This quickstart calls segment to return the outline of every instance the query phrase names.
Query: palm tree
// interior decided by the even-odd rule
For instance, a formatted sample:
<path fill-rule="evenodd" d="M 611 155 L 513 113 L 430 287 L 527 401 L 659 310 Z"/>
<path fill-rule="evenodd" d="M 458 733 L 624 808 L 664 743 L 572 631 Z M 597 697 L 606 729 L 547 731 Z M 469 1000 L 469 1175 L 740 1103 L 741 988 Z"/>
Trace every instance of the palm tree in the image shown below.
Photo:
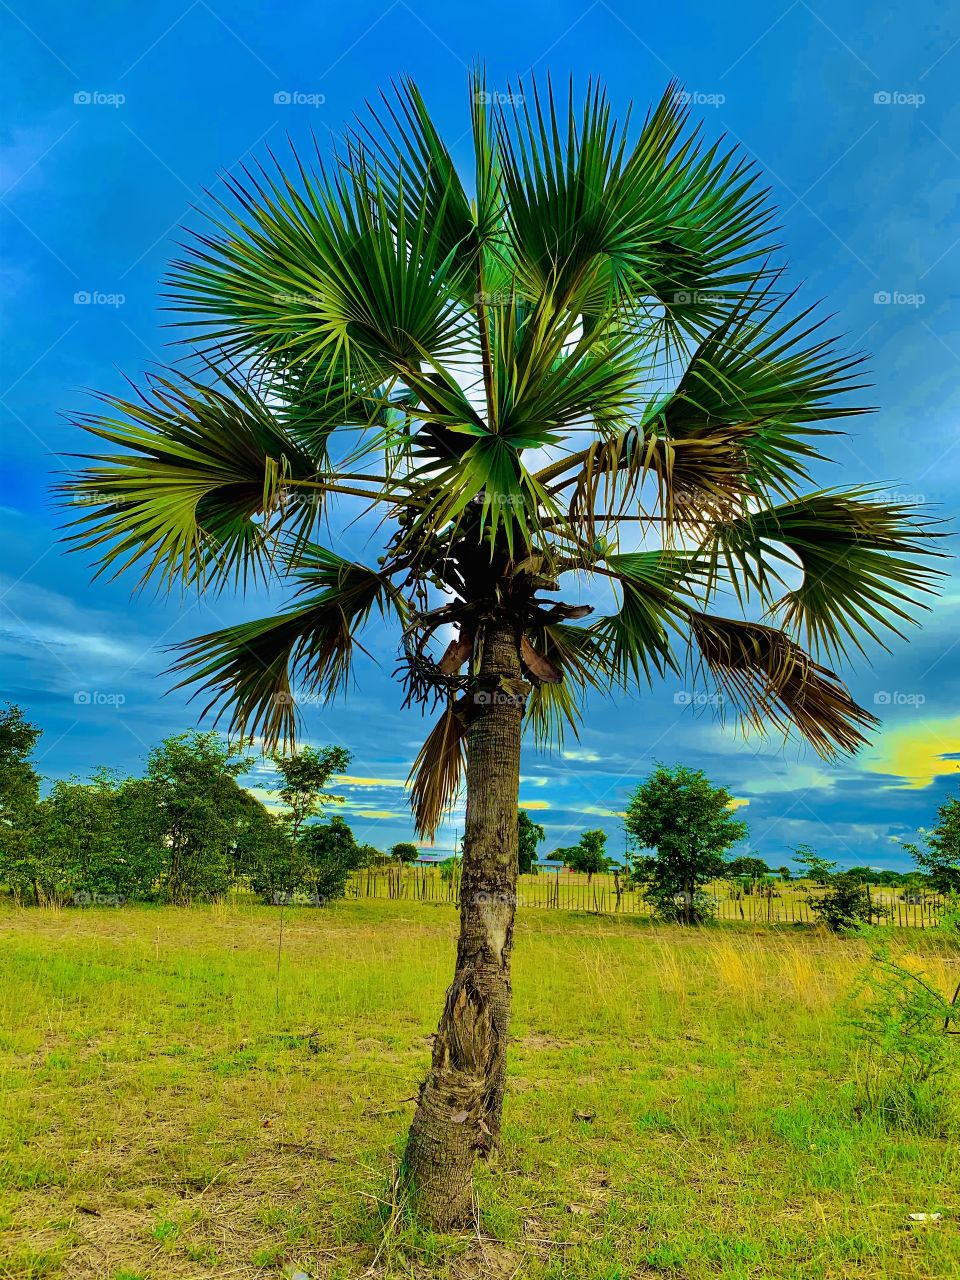
<path fill-rule="evenodd" d="M 578 724 L 587 692 L 643 686 L 670 672 L 711 679 L 756 731 L 797 729 L 823 755 L 857 750 L 874 721 L 824 663 L 916 618 L 918 594 L 934 587 L 929 526 L 919 513 L 866 489 L 814 489 L 811 472 L 834 420 L 863 410 L 846 399 L 859 385 L 860 357 L 840 354 L 820 321 L 796 305 L 771 262 L 771 206 L 739 152 L 701 142 L 673 85 L 637 130 L 617 123 L 601 88 L 558 104 L 552 89 L 490 95 L 479 73 L 470 78 L 471 169 L 463 178 L 413 84 L 403 83 L 352 130 L 326 162 L 298 157 L 243 172 L 172 270 L 167 297 L 188 344 L 185 361 L 149 377 L 130 399 L 111 395 L 76 420 L 104 446 L 63 487 L 86 506 L 69 535 L 106 570 L 138 569 L 141 580 L 211 592 L 279 577 L 295 589 L 290 605 L 274 616 L 227 627 L 183 645 L 175 670 L 230 715 L 231 729 L 291 748 L 300 691 L 331 697 L 345 688 L 362 626 L 382 614 L 398 623 L 405 703 L 440 710 L 409 775 L 416 827 L 429 837 L 466 782 L 466 815 L 457 960 L 405 1152 L 404 1182 L 425 1220 L 444 1228 L 470 1217 L 473 1162 L 500 1138 L 511 992 L 521 734 L 547 745 Z M 377 566 L 352 563 L 318 540 L 349 498 L 379 512 L 385 532 Z M 600 617 L 576 596 L 577 580 L 614 597 Z"/>

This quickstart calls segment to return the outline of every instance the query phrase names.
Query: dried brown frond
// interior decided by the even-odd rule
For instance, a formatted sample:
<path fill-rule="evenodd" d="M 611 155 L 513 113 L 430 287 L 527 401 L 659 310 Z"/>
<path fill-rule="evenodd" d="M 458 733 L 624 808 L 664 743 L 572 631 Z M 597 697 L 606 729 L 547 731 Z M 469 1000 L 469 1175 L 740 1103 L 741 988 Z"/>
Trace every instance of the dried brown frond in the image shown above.
<path fill-rule="evenodd" d="M 647 436 L 638 428 L 590 446 L 576 480 L 569 511 L 571 520 L 585 523 L 588 539 L 594 539 L 596 512 L 601 509 L 613 518 L 626 514 L 636 503 L 637 494 L 646 477 L 652 477 L 657 486 L 657 504 L 667 536 L 676 527 L 730 519 L 742 512 L 748 491 L 748 456 L 745 446 L 752 429 L 748 425 L 712 425 L 680 435 L 654 433 Z"/>
<path fill-rule="evenodd" d="M 445 813 L 454 803 L 459 792 L 465 767 L 465 726 L 452 699 L 425 741 L 412 767 L 407 781 L 411 788 L 411 801 L 417 833 L 425 838 L 432 838 Z"/>
<path fill-rule="evenodd" d="M 705 662 L 725 695 L 735 704 L 744 720 L 759 730 L 797 728 L 822 756 L 829 758 L 839 753 L 853 753 L 867 742 L 864 731 L 877 724 L 876 718 L 855 702 L 835 673 L 817 663 L 784 632 L 755 622 L 711 616 L 691 610 L 691 628 Z"/>

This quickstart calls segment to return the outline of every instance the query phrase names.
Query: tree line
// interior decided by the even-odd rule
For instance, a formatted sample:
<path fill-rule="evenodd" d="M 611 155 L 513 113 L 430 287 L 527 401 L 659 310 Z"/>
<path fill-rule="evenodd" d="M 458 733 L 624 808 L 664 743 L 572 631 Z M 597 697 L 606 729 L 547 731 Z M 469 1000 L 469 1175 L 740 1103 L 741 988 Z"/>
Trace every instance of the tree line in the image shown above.
<path fill-rule="evenodd" d="M 350 872 L 386 855 L 374 847 L 359 843 L 341 816 L 318 822 L 322 810 L 340 799 L 327 790 L 332 776 L 346 768 L 351 757 L 343 747 L 304 748 L 294 756 L 271 758 L 278 775 L 278 808 L 270 809 L 238 782 L 256 759 L 215 732 L 191 732 L 170 736 L 150 751 L 143 777 L 125 777 L 106 768 L 99 769 L 90 781 L 56 780 L 45 797 L 31 757 L 42 732 L 13 705 L 0 712 L 0 881 L 19 901 L 41 905 L 138 900 L 181 904 L 218 898 L 241 881 L 266 901 L 282 902 L 301 894 L 321 902 L 341 895 Z"/>
<path fill-rule="evenodd" d="M 341 799 L 329 790 L 332 777 L 348 768 L 350 753 L 341 747 L 304 748 L 294 755 L 269 757 L 277 773 L 277 807 L 269 808 L 239 782 L 256 759 L 215 732 L 194 731 L 168 737 L 150 752 L 143 777 L 125 777 L 101 767 L 89 781 L 59 780 L 41 797 L 41 779 L 30 759 L 42 733 L 12 704 L 0 712 L 0 882 L 19 902 L 47 905 L 141 900 L 181 904 L 211 900 L 242 884 L 270 904 L 297 901 L 321 904 L 343 895 L 351 872 L 374 864 L 416 862 L 422 849 L 411 841 L 396 842 L 388 852 L 358 840 L 342 816 L 320 817 Z M 624 819 L 628 848 L 622 863 L 607 854 L 607 834 L 601 829 L 584 830 L 576 844 L 554 848 L 549 859 L 588 876 L 612 871 L 626 887 L 640 888 L 661 918 L 696 924 L 712 915 L 716 905 L 707 887 L 716 880 L 736 881 L 742 893 L 758 892 L 774 873 L 785 881 L 794 875 L 786 864 L 774 870 L 756 854 L 730 854 L 747 836 L 747 825 L 737 817 L 729 791 L 713 785 L 701 770 L 659 764 L 629 797 Z M 942 805 L 935 828 L 925 833 L 923 847 L 904 845 L 918 866 L 912 873 L 877 872 L 865 866 L 842 870 L 804 845 L 792 851 L 798 875 L 815 888 L 810 905 L 832 927 L 844 927 L 877 914 L 867 885 L 886 884 L 917 892 L 960 893 L 960 799 Z M 519 873 L 537 872 L 545 829 L 520 808 L 517 817 Z M 441 874 L 453 875 L 460 864 L 456 854 L 441 866 Z"/>
<path fill-rule="evenodd" d="M 742 892 L 754 892 L 774 874 L 787 881 L 795 876 L 787 864 L 774 870 L 756 854 L 731 855 L 731 850 L 748 836 L 747 824 L 736 817 L 732 795 L 725 788 L 714 786 L 702 771 L 681 766 L 660 765 L 633 791 L 623 817 L 628 846 L 623 863 L 615 863 L 606 852 L 607 834 L 599 829 L 584 831 L 577 844 L 555 849 L 550 858 L 588 876 L 612 870 L 628 886 L 642 889 L 661 919 L 698 924 L 714 914 L 717 904 L 707 887 L 717 880 L 738 881 Z M 960 798 L 952 798 L 940 807 L 935 827 L 922 833 L 923 845 L 905 844 L 917 867 L 912 872 L 878 871 L 863 865 L 842 870 L 806 845 L 797 846 L 791 855 L 799 877 L 812 887 L 808 893 L 811 909 L 829 928 L 839 931 L 880 918 L 885 910 L 871 898 L 870 885 L 896 886 L 912 892 L 951 896 L 960 893 Z"/>

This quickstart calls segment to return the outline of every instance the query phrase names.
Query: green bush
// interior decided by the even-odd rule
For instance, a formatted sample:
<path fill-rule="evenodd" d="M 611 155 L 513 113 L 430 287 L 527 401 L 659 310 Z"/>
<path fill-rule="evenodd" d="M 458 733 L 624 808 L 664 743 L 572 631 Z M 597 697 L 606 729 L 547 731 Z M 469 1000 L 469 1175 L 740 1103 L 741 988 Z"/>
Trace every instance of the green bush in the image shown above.
<path fill-rule="evenodd" d="M 957 1068 L 957 1039 L 952 1033 L 953 1004 L 924 977 L 892 957 L 888 946 L 880 943 L 872 953 L 870 966 L 856 995 L 867 999 L 851 1015 L 850 1022 L 866 1052 L 860 1066 L 858 1082 L 860 1108 L 881 1116 L 885 1122 L 918 1132 L 942 1132 L 947 1122 L 955 1089 L 951 1079 Z"/>
<path fill-rule="evenodd" d="M 823 891 L 819 895 L 809 894 L 810 907 L 820 921 L 833 931 L 839 933 L 858 929 L 861 925 L 868 925 L 883 917 L 884 911 L 873 904 L 868 887 L 855 870 L 827 874 L 823 882 Z"/>

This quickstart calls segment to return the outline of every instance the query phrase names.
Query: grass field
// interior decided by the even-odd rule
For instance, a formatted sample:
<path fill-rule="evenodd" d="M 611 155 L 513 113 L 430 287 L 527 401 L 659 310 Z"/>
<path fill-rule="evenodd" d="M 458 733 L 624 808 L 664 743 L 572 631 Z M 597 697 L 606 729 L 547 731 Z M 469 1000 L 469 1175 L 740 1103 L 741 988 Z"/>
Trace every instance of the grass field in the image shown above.
<path fill-rule="evenodd" d="M 931 1137 L 889 1128 L 853 1108 L 856 1047 L 842 1013 L 866 954 L 864 944 L 802 929 L 718 926 L 697 933 L 626 919 L 530 911 L 519 916 L 515 963 L 515 1017 L 504 1149 L 499 1168 L 480 1171 L 478 1230 L 460 1237 L 431 1237 L 390 1211 L 389 1174 L 403 1141 L 451 965 L 456 923 L 452 907 L 420 902 L 345 901 L 322 911 L 287 912 L 277 995 L 277 910 L 255 907 L 137 908 L 0 913 L 1 1277 L 119 1280 L 304 1274 L 310 1277 L 599 1277 L 930 1277 L 960 1275 L 960 1154 L 955 1126 Z M 957 985 L 960 957 L 935 931 L 895 931 L 895 940 L 945 991 Z M 942 1213 L 939 1221 L 911 1222 L 912 1212 Z"/>

